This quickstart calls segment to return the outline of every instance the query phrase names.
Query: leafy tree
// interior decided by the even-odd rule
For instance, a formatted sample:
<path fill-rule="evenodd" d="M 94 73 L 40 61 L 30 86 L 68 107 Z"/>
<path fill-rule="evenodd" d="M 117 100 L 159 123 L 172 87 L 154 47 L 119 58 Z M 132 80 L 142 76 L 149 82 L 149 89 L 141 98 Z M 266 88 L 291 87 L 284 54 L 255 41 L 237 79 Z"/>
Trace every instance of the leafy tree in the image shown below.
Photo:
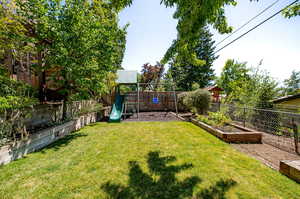
<path fill-rule="evenodd" d="M 247 72 L 241 76 L 236 76 L 239 78 L 234 79 L 233 77 L 226 87 L 230 91 L 227 95 L 226 102 L 238 104 L 243 106 L 247 106 L 259 108 L 272 108 L 273 106 L 271 100 L 278 96 L 279 91 L 278 87 L 278 83 L 270 76 L 268 72 L 261 70 L 258 68 L 247 68 L 245 64 L 243 67 Z"/>
<path fill-rule="evenodd" d="M 230 59 L 226 61 L 225 65 L 222 70 L 220 78 L 217 81 L 218 86 L 224 89 L 225 93 L 228 95 L 233 91 L 233 87 L 234 88 L 241 86 L 246 82 L 249 80 L 249 70 L 246 65 L 248 63 L 244 62 L 239 62 L 234 60 L 234 59 Z"/>
<path fill-rule="evenodd" d="M 214 70 L 212 69 L 213 63 L 217 58 L 214 53 L 214 48 L 215 50 L 214 43 L 215 43 L 212 39 L 212 35 L 209 31 L 207 27 L 204 27 L 198 39 L 197 39 L 194 51 L 196 52 L 197 59 L 205 61 L 205 64 L 202 66 L 195 65 L 187 60 L 182 60 L 177 57 L 176 56 L 170 64 L 170 67 L 168 72 L 173 78 L 175 82 L 178 89 L 186 91 L 195 90 L 198 88 L 203 88 L 210 85 L 215 76 L 214 75 Z"/>
<path fill-rule="evenodd" d="M 298 93 L 300 88 L 300 71 L 292 71 L 292 73 L 290 77 L 288 79 L 284 80 L 284 86 L 285 84 L 284 90 L 284 94 L 292 95 Z"/>
<path fill-rule="evenodd" d="M 221 33 L 228 33 L 232 31 L 232 27 L 229 26 L 226 19 L 224 6 L 229 5 L 236 5 L 236 0 L 209 0 L 201 1 L 195 0 L 191 1 L 173 0 L 162 0 L 161 3 L 168 7 L 176 7 L 176 10 L 173 16 L 178 22 L 177 26 L 178 34 L 177 39 L 173 43 L 166 53 L 164 57 L 161 62 L 163 65 L 173 58 L 176 53 L 178 59 L 184 60 L 188 60 L 189 63 L 193 63 L 195 65 L 203 65 L 205 62 L 202 60 L 197 59 L 196 53 L 194 52 L 195 46 L 195 40 L 199 39 L 199 34 L 202 30 L 205 25 L 211 25 L 217 30 Z M 113 4 L 124 6 L 125 5 L 131 5 L 133 0 L 113 0 Z"/>
<path fill-rule="evenodd" d="M 300 4 L 299 2 L 291 6 L 285 10 L 283 11 L 283 15 L 288 18 L 294 17 L 296 16 L 300 16 Z"/>
<path fill-rule="evenodd" d="M 163 65 L 158 62 L 157 61 L 156 65 L 152 65 L 148 63 L 147 63 L 142 66 L 141 77 L 141 83 L 144 83 L 149 84 L 148 87 L 150 86 L 149 90 L 150 89 L 156 89 L 162 78 L 164 70 L 164 65 Z M 150 84 L 154 84 L 154 86 L 152 85 Z"/>
<path fill-rule="evenodd" d="M 81 92 L 81 96 L 89 97 L 99 94 L 104 88 L 104 80 L 108 72 L 113 71 L 120 67 L 122 61 L 125 48 L 125 43 L 126 27 L 120 29 L 118 25 L 117 13 L 110 3 L 104 2 L 100 0 L 94 1 L 77 1 L 73 0 L 61 1 L 36 0 L 26 1 L 17 0 L 17 14 L 21 17 L 20 22 L 26 29 L 26 39 L 34 46 L 38 56 L 38 61 L 35 67 L 36 71 L 41 75 L 41 84 L 45 84 L 46 79 L 45 75 L 45 71 L 50 70 L 53 74 L 51 78 L 55 82 L 55 86 L 59 88 L 64 94 L 66 99 L 75 92 Z M 44 86 L 40 84 L 40 89 Z"/>

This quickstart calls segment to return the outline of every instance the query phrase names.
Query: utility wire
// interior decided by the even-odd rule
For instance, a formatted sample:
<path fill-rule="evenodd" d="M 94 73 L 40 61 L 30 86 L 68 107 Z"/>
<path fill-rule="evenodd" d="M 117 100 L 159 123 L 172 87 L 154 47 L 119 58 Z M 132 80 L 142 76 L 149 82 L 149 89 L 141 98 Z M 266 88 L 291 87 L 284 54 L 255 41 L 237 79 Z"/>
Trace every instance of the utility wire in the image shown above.
<path fill-rule="evenodd" d="M 236 41 L 244 36 L 258 27 L 274 17 L 279 14 L 287 8 L 298 2 L 300 0 L 295 0 L 295 1 L 291 3 L 274 14 L 258 24 L 249 30 L 238 37 L 221 48 L 214 52 L 216 53 L 222 50 Z"/>
<path fill-rule="evenodd" d="M 223 41 L 218 42 L 215 46 L 217 46 L 222 43 L 234 34 L 243 28 L 255 19 L 264 13 L 272 7 L 281 0 L 277 0 L 271 4 L 255 16 L 253 17 L 248 21 L 244 24 L 229 35 L 222 40 Z"/>

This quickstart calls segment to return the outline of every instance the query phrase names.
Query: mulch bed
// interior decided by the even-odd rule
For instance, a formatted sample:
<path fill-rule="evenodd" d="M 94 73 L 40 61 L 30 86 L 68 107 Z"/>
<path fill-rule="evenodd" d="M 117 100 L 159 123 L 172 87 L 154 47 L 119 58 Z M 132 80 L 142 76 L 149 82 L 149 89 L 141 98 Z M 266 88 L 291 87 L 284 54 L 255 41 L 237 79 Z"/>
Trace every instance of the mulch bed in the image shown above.
<path fill-rule="evenodd" d="M 139 114 L 139 118 L 137 118 L 137 114 L 135 114 L 123 120 L 123 122 L 141 121 L 181 121 L 180 119 L 175 116 L 177 115 L 175 115 L 170 112 L 140 112 Z"/>

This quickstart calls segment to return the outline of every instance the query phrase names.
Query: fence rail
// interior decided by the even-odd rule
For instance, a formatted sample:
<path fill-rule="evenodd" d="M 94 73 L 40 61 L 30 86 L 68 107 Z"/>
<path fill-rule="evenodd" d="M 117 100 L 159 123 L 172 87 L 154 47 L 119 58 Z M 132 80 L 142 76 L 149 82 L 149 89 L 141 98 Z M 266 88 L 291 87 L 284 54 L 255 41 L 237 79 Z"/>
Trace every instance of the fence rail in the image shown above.
<path fill-rule="evenodd" d="M 221 111 L 230 118 L 234 123 L 263 132 L 263 142 L 271 145 L 286 151 L 296 153 L 300 153 L 299 147 L 300 147 L 299 141 L 300 142 L 299 134 L 300 126 L 300 114 L 291 112 L 280 111 L 280 110 L 261 109 L 249 107 L 243 107 L 231 104 L 225 104 L 213 103 L 208 111 L 215 112 Z"/>

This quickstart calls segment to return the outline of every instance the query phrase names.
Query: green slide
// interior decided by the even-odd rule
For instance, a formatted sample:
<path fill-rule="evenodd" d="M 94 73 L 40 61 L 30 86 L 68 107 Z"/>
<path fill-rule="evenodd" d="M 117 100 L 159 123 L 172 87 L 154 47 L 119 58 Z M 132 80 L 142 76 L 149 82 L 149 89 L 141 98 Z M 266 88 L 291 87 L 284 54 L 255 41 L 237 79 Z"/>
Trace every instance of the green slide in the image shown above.
<path fill-rule="evenodd" d="M 121 118 L 123 110 L 123 103 L 124 97 L 120 95 L 117 95 L 116 98 L 115 103 L 113 105 L 109 120 L 109 122 L 120 122 L 121 120 Z"/>

